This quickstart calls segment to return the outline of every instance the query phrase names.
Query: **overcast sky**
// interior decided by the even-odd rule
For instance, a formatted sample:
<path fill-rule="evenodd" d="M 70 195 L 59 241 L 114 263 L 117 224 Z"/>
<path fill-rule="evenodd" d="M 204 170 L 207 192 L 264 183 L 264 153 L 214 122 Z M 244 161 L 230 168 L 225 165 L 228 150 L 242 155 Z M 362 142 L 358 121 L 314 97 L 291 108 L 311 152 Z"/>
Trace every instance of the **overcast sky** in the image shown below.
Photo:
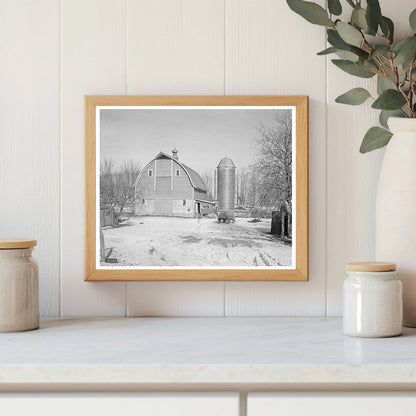
<path fill-rule="evenodd" d="M 237 109 L 218 110 L 170 109 L 102 109 L 100 126 L 101 134 L 101 159 L 111 158 L 118 164 L 125 160 L 139 161 L 142 167 L 155 157 L 160 151 L 170 154 L 175 145 L 179 152 L 179 160 L 200 172 L 216 168 L 220 160 L 226 156 L 230 157 L 238 168 L 247 166 L 256 159 L 256 147 L 255 143 L 258 136 L 257 126 L 262 123 L 269 127 L 274 123 L 273 112 L 277 110 L 261 109 L 257 110 Z"/>

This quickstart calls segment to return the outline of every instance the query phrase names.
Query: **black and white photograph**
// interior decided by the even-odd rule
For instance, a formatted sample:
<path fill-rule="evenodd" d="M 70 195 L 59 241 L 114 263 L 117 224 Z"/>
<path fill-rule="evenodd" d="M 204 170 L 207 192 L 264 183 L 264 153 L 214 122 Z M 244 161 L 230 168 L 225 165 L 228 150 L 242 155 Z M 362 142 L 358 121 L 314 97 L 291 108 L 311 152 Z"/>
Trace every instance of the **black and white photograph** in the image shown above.
<path fill-rule="evenodd" d="M 96 206 L 98 211 L 96 217 L 97 269 L 209 268 L 218 269 L 255 269 L 259 268 L 290 269 L 295 267 L 295 173 L 295 107 L 168 107 L 114 107 L 108 106 L 97 109 L 96 175 L 97 179 Z"/>

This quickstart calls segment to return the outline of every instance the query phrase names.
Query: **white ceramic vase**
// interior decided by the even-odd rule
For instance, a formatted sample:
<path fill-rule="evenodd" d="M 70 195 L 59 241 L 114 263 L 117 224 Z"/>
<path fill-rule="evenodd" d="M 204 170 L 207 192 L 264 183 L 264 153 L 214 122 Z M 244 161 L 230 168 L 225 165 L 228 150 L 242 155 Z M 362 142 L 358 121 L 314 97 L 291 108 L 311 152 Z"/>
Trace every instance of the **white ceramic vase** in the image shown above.
<path fill-rule="evenodd" d="M 391 261 L 397 264 L 399 276 L 403 283 L 404 326 L 416 327 L 416 119 L 391 117 L 388 122 L 389 127 L 393 135 L 386 149 L 381 169 L 376 202 L 376 259 L 382 261 Z"/>

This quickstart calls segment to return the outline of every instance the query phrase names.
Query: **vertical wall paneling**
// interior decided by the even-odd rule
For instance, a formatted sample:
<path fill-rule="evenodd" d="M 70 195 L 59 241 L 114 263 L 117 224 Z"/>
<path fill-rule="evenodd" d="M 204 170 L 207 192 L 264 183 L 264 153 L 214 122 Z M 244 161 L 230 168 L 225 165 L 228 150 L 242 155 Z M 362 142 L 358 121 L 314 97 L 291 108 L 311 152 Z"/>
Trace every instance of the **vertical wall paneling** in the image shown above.
<path fill-rule="evenodd" d="M 40 312 L 42 316 L 57 316 L 59 312 L 59 223 L 60 216 L 59 187 L 60 176 L 59 159 L 60 146 L 59 139 L 59 1 L 51 0 L 41 0 L 34 2 L 27 0 L 5 0 L 1 2 L 0 47 L 0 77 L 1 83 L 0 106 L 0 190 L 1 194 L 0 215 L 0 237 L 30 237 L 38 240 L 38 246 L 33 253 L 40 265 Z"/>
<path fill-rule="evenodd" d="M 103 315 L 125 315 L 125 283 L 98 283 L 84 282 L 84 148 L 83 125 L 83 96 L 90 94 L 101 95 L 126 94 L 126 0 L 62 0 L 62 18 L 61 91 L 62 109 L 61 113 L 62 133 L 62 180 L 61 184 L 62 206 L 62 316 Z"/>
<path fill-rule="evenodd" d="M 326 161 L 326 74 L 325 61 L 316 56 L 317 51 L 325 48 L 325 37 L 323 29 L 314 27 L 290 11 L 285 1 L 265 0 L 254 1 L 248 0 L 227 0 L 226 15 L 226 95 L 246 94 L 271 95 L 310 95 L 310 101 L 310 242 L 310 281 L 305 283 L 299 282 L 232 282 L 226 283 L 226 315 L 325 315 L 326 274 L 325 270 L 326 228 L 326 191 L 325 187 Z"/>
<path fill-rule="evenodd" d="M 124 315 L 127 307 L 129 315 L 325 315 L 340 315 L 342 308 L 342 282 L 345 278 L 344 263 L 350 260 L 371 259 L 374 255 L 374 206 L 379 171 L 384 151 L 380 150 L 363 156 L 358 151 L 363 134 L 377 119 L 377 112 L 370 109 L 371 103 L 356 108 L 334 104 L 335 97 L 351 88 L 362 85 L 374 91 L 374 82 L 351 77 L 335 68 L 316 52 L 326 47 L 324 29 L 311 25 L 289 10 L 284 0 L 37 0 L 3 0 L 0 30 L 2 41 L 0 45 L 2 92 L 0 99 L 0 187 L 2 195 L 0 213 L 0 236 L 29 236 L 39 240 L 34 254 L 40 265 L 40 290 L 41 312 L 42 316 L 66 315 Z M 304 94 L 310 95 L 310 279 L 307 283 L 259 282 L 177 282 L 101 283 L 84 282 L 84 177 L 83 98 L 85 94 Z M 414 0 L 402 0 L 399 7 L 393 2 L 381 0 L 382 9 L 395 23 L 396 38 L 410 34 L 408 15 L 414 7 Z"/>
<path fill-rule="evenodd" d="M 328 168 L 327 179 L 328 196 L 327 201 L 327 243 L 328 315 L 333 316 L 342 314 L 342 284 L 345 277 L 345 263 L 349 261 L 374 260 L 374 225 L 375 203 L 379 172 L 383 156 L 384 150 L 379 150 L 363 155 L 358 152 L 364 133 L 373 125 L 377 125 L 379 112 L 370 108 L 372 100 L 361 106 L 353 107 L 334 103 L 336 97 L 352 88 L 360 86 L 368 89 L 375 97 L 376 89 L 376 79 L 365 80 L 351 76 L 339 70 L 328 59 L 328 113 L 327 122 L 328 128 L 327 161 Z M 383 13 L 395 22 L 395 39 L 411 35 L 408 19 L 409 14 L 414 8 L 414 0 L 403 0 L 398 8 L 394 2 L 382 0 L 380 2 Z"/>
<path fill-rule="evenodd" d="M 127 52 L 128 94 L 153 95 L 224 95 L 224 0 L 155 0 L 151 1 L 143 0 L 128 0 L 128 37 Z"/>
<path fill-rule="evenodd" d="M 201 0 L 157 0 L 153 1 L 143 0 L 128 0 L 127 87 L 128 94 L 167 95 L 223 95 L 224 88 L 224 0 L 205 1 Z M 224 316 L 224 282 L 135 282 L 127 284 L 128 316 L 155 316 L 159 315 L 172 316 Z M 167 141 L 167 147 L 175 144 Z M 162 149 L 154 149 L 156 153 Z M 164 151 L 170 152 L 170 147 Z"/>

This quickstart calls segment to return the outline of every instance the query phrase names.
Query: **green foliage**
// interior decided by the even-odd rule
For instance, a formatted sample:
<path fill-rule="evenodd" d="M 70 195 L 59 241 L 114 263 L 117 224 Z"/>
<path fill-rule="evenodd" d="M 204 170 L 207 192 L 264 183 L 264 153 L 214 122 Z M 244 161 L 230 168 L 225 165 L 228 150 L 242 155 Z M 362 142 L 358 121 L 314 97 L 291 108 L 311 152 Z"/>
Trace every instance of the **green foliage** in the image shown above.
<path fill-rule="evenodd" d="M 392 88 L 393 84 L 387 79 L 383 77 L 379 76 L 377 76 L 377 90 L 378 94 L 380 94 L 384 91 L 388 90 L 388 89 Z"/>
<path fill-rule="evenodd" d="M 340 50 L 344 50 L 353 53 L 360 58 L 364 59 L 368 59 L 369 54 L 365 51 L 361 49 L 347 43 L 342 39 L 340 35 L 336 30 L 332 29 L 328 29 L 327 32 L 327 37 L 328 43 L 329 43 L 334 47 Z"/>
<path fill-rule="evenodd" d="M 346 104 L 351 105 L 359 105 L 363 103 L 369 98 L 372 96 L 370 94 L 366 89 L 362 88 L 355 88 L 337 97 L 335 101 L 338 103 Z"/>
<path fill-rule="evenodd" d="M 414 37 L 409 37 L 404 39 L 397 44 L 394 49 L 395 55 L 394 63 L 397 65 L 401 65 L 405 71 L 409 69 L 411 63 L 415 56 L 416 52 L 416 36 L 412 36 Z"/>
<path fill-rule="evenodd" d="M 334 53 L 340 58 L 343 60 L 349 60 L 353 62 L 357 62 L 359 60 L 359 56 L 354 53 L 347 50 L 343 50 L 332 47 L 330 47 L 316 54 L 319 55 L 326 55 Z"/>
<path fill-rule="evenodd" d="M 374 76 L 375 74 L 364 69 L 356 63 L 346 60 L 337 60 L 335 59 L 331 61 L 338 67 L 351 75 L 363 78 L 370 78 Z"/>
<path fill-rule="evenodd" d="M 386 58 L 387 59 L 389 59 L 389 54 L 393 53 L 392 52 L 391 48 L 387 46 L 381 45 L 382 46 L 377 46 L 374 48 L 373 49 L 370 57 L 373 59 L 378 56 L 382 56 Z"/>
<path fill-rule="evenodd" d="M 370 78 L 376 76 L 377 82 L 377 95 L 371 107 L 380 110 L 379 122 L 384 128 L 376 126 L 370 128 L 366 134 L 361 145 L 360 152 L 365 153 L 386 145 L 390 139 L 391 134 L 388 130 L 387 121 L 389 117 L 407 117 L 416 118 L 416 35 L 405 38 L 398 42 L 394 41 L 395 29 L 393 21 L 382 13 L 378 0 L 344 0 L 352 9 L 347 10 L 350 14 L 349 19 L 332 19 L 332 16 L 339 16 L 343 13 L 342 0 L 327 0 L 327 11 L 319 5 L 311 1 L 299 0 L 286 0 L 291 9 L 311 23 L 327 27 L 327 39 L 330 47 L 317 54 L 324 55 L 335 54 L 339 59 L 331 59 L 338 68 L 351 75 L 362 78 Z M 336 98 L 335 102 L 351 105 L 359 105 L 371 98 L 370 94 L 365 88 L 354 88 Z M 416 8 L 409 16 L 410 27 L 416 33 Z"/>
<path fill-rule="evenodd" d="M 336 29 L 339 35 L 344 42 L 350 45 L 360 48 L 362 43 L 363 43 L 363 38 L 362 33 L 351 25 L 343 22 L 339 20 L 336 24 Z"/>
<path fill-rule="evenodd" d="M 349 51 L 342 50 L 338 50 L 336 53 L 339 58 L 341 58 L 341 60 L 348 60 L 353 62 L 357 62 L 359 61 L 359 57 L 354 53 Z"/>
<path fill-rule="evenodd" d="M 367 21 L 366 16 L 366 10 L 360 7 L 355 7 L 351 15 L 351 23 L 364 31 L 364 33 L 368 33 L 368 29 L 369 30 Z"/>
<path fill-rule="evenodd" d="M 341 4 L 339 0 L 328 0 L 328 8 L 330 13 L 334 15 L 339 16 L 342 12 L 342 8 Z"/>
<path fill-rule="evenodd" d="M 337 52 L 338 50 L 338 49 L 334 47 L 330 47 L 326 49 L 317 53 L 317 55 L 325 55 Z"/>
<path fill-rule="evenodd" d="M 374 35 L 377 33 L 378 27 L 381 21 L 382 16 L 380 7 L 379 2 L 378 0 L 367 0 L 366 18 L 369 30 L 369 33 Z"/>
<path fill-rule="evenodd" d="M 315 3 L 301 0 L 287 0 L 287 3 L 292 10 L 298 14 L 311 23 L 324 26 L 334 26 L 334 24 L 329 18 L 327 11 L 319 5 Z"/>
<path fill-rule="evenodd" d="M 387 18 L 389 17 L 382 16 L 380 24 L 380 29 L 381 27 L 382 32 L 390 44 L 393 43 L 394 37 L 394 24 L 391 19 Z"/>
<path fill-rule="evenodd" d="M 409 21 L 411 28 L 415 33 L 416 31 L 416 9 L 412 11 L 409 17 Z"/>
<path fill-rule="evenodd" d="M 397 110 L 402 108 L 406 104 L 406 100 L 401 93 L 393 89 L 388 89 L 383 91 L 371 106 L 376 109 L 387 110 Z"/>
<path fill-rule="evenodd" d="M 364 137 L 360 147 L 360 153 L 366 153 L 377 149 L 386 146 L 392 137 L 392 133 L 380 127 L 371 127 L 367 132 Z"/>

